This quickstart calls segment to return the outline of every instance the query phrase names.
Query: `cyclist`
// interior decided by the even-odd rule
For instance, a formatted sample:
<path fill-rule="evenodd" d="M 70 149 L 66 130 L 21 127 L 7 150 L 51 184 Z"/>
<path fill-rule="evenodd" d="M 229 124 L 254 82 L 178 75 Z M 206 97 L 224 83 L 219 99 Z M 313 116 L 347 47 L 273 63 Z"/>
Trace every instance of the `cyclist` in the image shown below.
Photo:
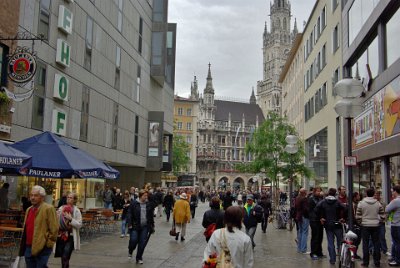
<path fill-rule="evenodd" d="M 308 198 L 309 214 L 310 223 L 311 231 L 311 240 L 310 244 L 311 250 L 310 256 L 313 260 L 317 260 L 323 257 L 322 249 L 323 233 L 323 226 L 320 221 L 320 220 L 314 210 L 318 203 L 323 199 L 320 193 L 323 190 L 319 187 L 314 187 L 313 190 L 313 194 Z"/>
<path fill-rule="evenodd" d="M 315 212 L 321 223 L 324 227 L 326 232 L 330 264 L 334 265 L 336 261 L 336 249 L 339 249 L 341 243 L 343 239 L 343 233 L 342 226 L 339 222 L 346 222 L 342 215 L 346 216 L 347 207 L 338 201 L 336 197 L 336 189 L 331 187 L 328 191 L 328 196 L 316 205 Z M 335 248 L 334 238 L 336 237 L 336 242 L 337 247 Z"/>

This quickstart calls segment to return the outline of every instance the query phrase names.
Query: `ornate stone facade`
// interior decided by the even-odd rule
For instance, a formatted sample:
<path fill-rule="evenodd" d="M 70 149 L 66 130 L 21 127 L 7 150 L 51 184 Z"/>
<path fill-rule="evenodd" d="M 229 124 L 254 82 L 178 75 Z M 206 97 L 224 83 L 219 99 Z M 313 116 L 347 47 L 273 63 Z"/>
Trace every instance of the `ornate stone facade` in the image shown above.
<path fill-rule="evenodd" d="M 266 22 L 263 37 L 263 80 L 257 82 L 257 103 L 261 108 L 265 117 L 271 110 L 281 114 L 281 86 L 278 81 L 282 69 L 285 63 L 293 41 L 298 31 L 296 21 L 295 22 L 293 31 L 291 31 L 291 5 L 289 0 L 274 0 L 270 7 L 270 33 L 268 30 Z"/>
<path fill-rule="evenodd" d="M 258 125 L 264 121 L 264 117 L 260 108 L 255 102 L 254 89 L 248 103 L 244 103 L 214 99 L 215 93 L 212 82 L 211 69 L 211 65 L 209 64 L 207 80 L 203 95 L 199 97 L 199 113 L 197 133 L 197 175 L 200 186 L 213 189 L 217 188 L 234 189 L 254 188 L 255 174 L 243 174 L 235 170 L 235 164 L 252 161 L 252 156 L 245 153 L 245 146 L 250 140 L 252 134 Z M 198 95 L 197 86 L 197 81 L 194 80 L 191 99 L 195 99 Z"/>

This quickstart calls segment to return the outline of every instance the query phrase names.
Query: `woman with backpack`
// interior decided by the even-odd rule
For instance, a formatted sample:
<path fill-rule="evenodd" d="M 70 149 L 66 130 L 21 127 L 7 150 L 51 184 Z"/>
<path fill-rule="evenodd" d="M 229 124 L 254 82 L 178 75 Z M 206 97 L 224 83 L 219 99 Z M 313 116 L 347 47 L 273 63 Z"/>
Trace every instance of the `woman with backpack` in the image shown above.
<path fill-rule="evenodd" d="M 236 206 L 232 206 L 227 208 L 224 215 L 225 228 L 217 229 L 212 235 L 204 251 L 203 262 L 204 263 L 203 267 L 211 267 L 215 261 L 225 264 L 225 267 L 246 268 L 252 268 L 254 263 L 252 244 L 250 238 L 245 233 L 241 231 L 242 226 L 243 214 L 242 208 Z"/>
<path fill-rule="evenodd" d="M 210 209 L 204 213 L 203 217 L 202 226 L 206 229 L 204 233 L 207 242 L 208 242 L 213 232 L 217 229 L 223 228 L 224 226 L 224 211 L 220 209 L 220 200 L 218 196 L 214 196 L 211 200 L 210 205 Z"/>

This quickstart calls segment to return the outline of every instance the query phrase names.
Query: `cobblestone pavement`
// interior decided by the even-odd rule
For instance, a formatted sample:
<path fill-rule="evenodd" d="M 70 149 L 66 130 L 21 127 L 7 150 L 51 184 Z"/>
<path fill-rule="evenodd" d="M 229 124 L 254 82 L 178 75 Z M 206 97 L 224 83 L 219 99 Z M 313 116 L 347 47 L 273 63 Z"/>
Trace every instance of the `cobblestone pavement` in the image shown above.
<path fill-rule="evenodd" d="M 127 247 L 129 238 L 120 238 L 119 233 L 105 235 L 83 243 L 80 251 L 74 251 L 71 260 L 71 267 L 113 267 L 117 268 L 132 267 L 146 267 L 155 268 L 160 267 L 164 268 L 171 267 L 200 268 L 204 249 L 206 245 L 201 224 L 202 217 L 204 212 L 207 208 L 207 204 L 200 204 L 195 217 L 188 227 L 186 241 L 182 242 L 173 240 L 175 239 L 169 236 L 170 224 L 166 222 L 165 217 L 156 219 L 156 233 L 151 237 L 144 254 L 144 264 L 140 265 L 128 259 Z M 259 225 L 255 238 L 255 241 L 257 245 L 255 249 L 255 268 L 268 267 L 274 267 L 285 268 L 302 266 L 303 267 L 313 267 L 330 268 L 335 266 L 329 264 L 328 259 L 323 259 L 316 261 L 312 261 L 308 255 L 303 255 L 296 253 L 296 245 L 294 241 L 296 235 L 296 231 L 278 230 L 269 225 L 266 234 L 261 233 Z M 50 257 L 49 268 L 61 267 L 59 258 Z M 387 267 L 387 256 L 382 256 L 382 263 L 381 267 Z M 324 243 L 323 247 L 326 255 L 326 244 Z M 356 267 L 360 267 L 361 262 L 357 262 Z M 372 258 L 370 267 L 373 267 Z"/>

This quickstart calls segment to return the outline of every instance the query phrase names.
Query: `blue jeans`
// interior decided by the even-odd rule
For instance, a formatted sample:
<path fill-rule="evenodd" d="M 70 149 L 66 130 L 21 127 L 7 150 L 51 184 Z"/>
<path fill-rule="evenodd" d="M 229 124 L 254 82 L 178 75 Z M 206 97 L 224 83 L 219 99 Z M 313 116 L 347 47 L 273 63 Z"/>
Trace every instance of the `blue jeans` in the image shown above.
<path fill-rule="evenodd" d="M 141 260 L 142 260 L 143 253 L 146 245 L 147 245 L 147 240 L 149 232 L 149 227 L 145 226 L 138 229 L 140 230 L 135 230 L 131 229 L 130 232 L 130 239 L 128 248 L 129 250 L 129 254 L 132 255 L 132 253 L 135 249 L 137 245 L 138 247 L 136 257 L 136 261 Z"/>
<path fill-rule="evenodd" d="M 400 264 L 400 226 L 391 226 L 391 231 L 392 243 L 392 256 L 393 260 Z"/>
<path fill-rule="evenodd" d="M 301 222 L 298 223 L 299 227 L 297 233 L 297 241 L 298 239 L 297 250 L 298 252 L 303 253 L 307 252 L 307 245 L 309 226 L 309 219 L 304 217 L 303 216 Z"/>
<path fill-rule="evenodd" d="M 380 251 L 385 254 L 386 254 L 388 250 L 387 244 L 385 236 L 386 232 L 386 227 L 384 223 L 381 223 L 379 226 L 379 233 Z M 369 244 L 369 250 L 372 251 L 373 251 L 374 247 L 372 241 L 372 240 L 370 237 Z"/>
<path fill-rule="evenodd" d="M 104 202 L 104 208 L 108 209 L 112 209 L 112 202 Z"/>
<path fill-rule="evenodd" d="M 254 242 L 254 236 L 256 232 L 257 226 L 248 228 L 246 226 L 246 234 L 250 237 L 252 244 L 253 249 L 256 246 Z"/>
<path fill-rule="evenodd" d="M 32 256 L 32 254 L 31 249 L 33 248 L 27 246 L 24 254 L 26 265 L 27 268 L 47 268 L 47 264 L 50 256 L 52 252 L 52 248 L 45 248 L 36 256 Z"/>
<path fill-rule="evenodd" d="M 341 228 L 330 227 L 326 228 L 326 234 L 327 238 L 328 250 L 329 254 L 330 262 L 333 263 L 336 261 L 336 249 L 338 249 L 340 248 L 341 243 L 343 239 L 343 232 L 342 228 Z M 335 245 L 334 240 L 336 236 L 336 247 L 335 249 Z"/>
<path fill-rule="evenodd" d="M 121 235 L 125 235 L 126 233 L 126 228 L 127 224 L 126 219 L 122 219 L 121 224 Z"/>

